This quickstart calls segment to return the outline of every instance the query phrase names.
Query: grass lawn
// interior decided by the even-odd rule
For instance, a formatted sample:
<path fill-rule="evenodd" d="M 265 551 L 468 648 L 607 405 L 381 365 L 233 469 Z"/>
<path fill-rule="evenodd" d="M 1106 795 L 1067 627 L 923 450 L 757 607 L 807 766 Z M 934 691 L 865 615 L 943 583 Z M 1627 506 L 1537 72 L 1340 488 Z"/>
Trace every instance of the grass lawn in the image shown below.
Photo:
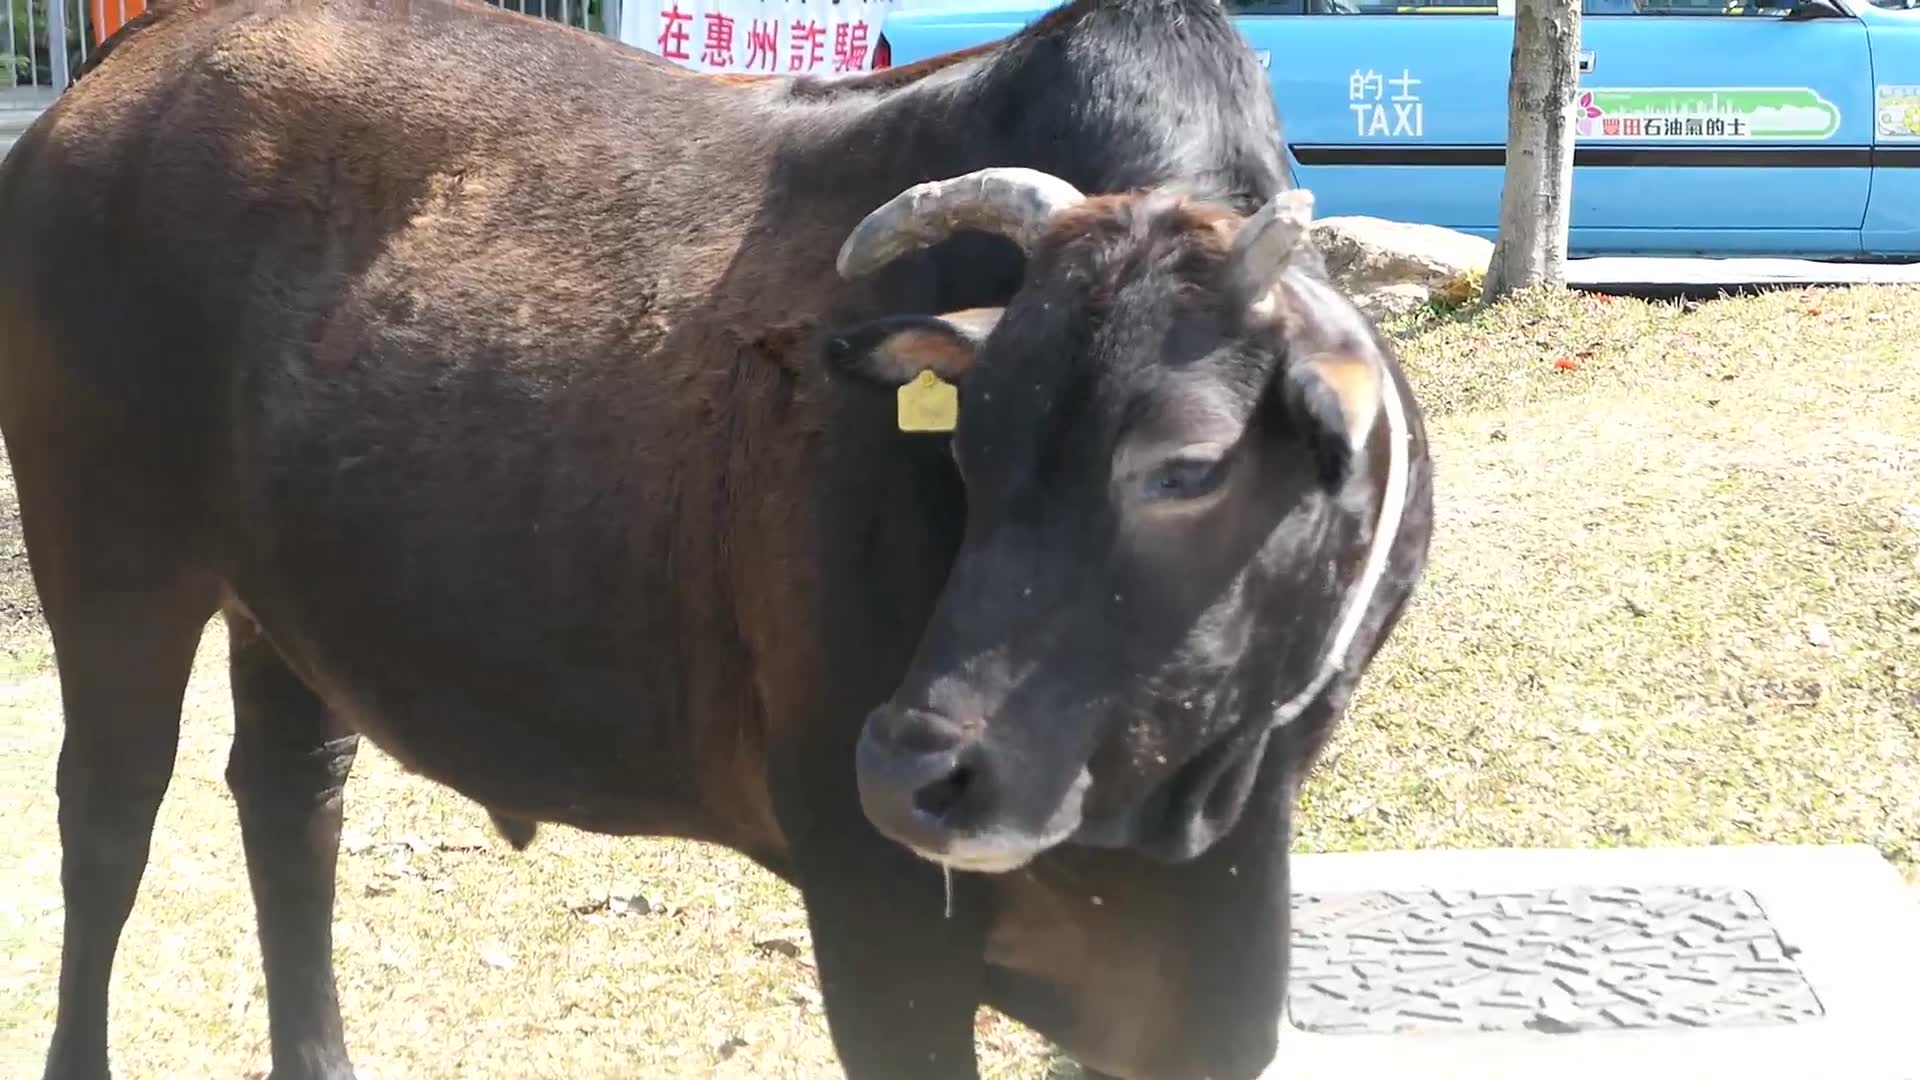
<path fill-rule="evenodd" d="M 1306 792 L 1300 849 L 1866 841 L 1920 882 L 1920 343 L 1920 288 L 1798 291 L 1684 306 L 1544 293 L 1487 309 L 1408 317 L 1394 326 L 1434 429 L 1439 522 L 1428 579 Z M 730 853 L 687 843 L 617 841 L 550 826 L 523 856 L 490 835 L 478 807 L 400 771 L 367 746 L 350 785 L 336 930 L 343 1003 L 362 1077 L 835 1076 L 796 894 Z M 120 1078 L 245 1075 L 266 1065 L 265 1006 L 237 826 L 221 777 L 229 731 L 222 634 L 208 633 L 188 700 L 179 762 L 116 974 L 112 1039 Z M 57 692 L 19 541 L 9 476 L 0 494 L 0 821 L 0 1076 L 37 1076 L 52 1018 L 60 915 L 53 773 L 60 735 Z M 985 1013 L 980 1025 L 990 1077 L 1073 1075 L 1019 1026 Z"/>

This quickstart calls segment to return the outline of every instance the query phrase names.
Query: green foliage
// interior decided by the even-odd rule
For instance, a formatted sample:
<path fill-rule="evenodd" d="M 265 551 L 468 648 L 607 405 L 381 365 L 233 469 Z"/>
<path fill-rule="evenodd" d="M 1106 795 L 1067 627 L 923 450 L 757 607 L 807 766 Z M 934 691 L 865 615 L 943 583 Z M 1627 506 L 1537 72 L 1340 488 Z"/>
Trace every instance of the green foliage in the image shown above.
<path fill-rule="evenodd" d="M 53 54 L 48 47 L 49 5 L 60 4 L 65 14 L 65 45 L 69 73 L 79 67 L 83 57 L 83 42 L 90 50 L 92 38 L 84 36 L 92 18 L 90 0 L 7 0 L 11 10 L 11 50 L 8 60 L 12 85 L 54 85 Z M 7 33 L 6 27 L 0 27 L 0 36 Z"/>

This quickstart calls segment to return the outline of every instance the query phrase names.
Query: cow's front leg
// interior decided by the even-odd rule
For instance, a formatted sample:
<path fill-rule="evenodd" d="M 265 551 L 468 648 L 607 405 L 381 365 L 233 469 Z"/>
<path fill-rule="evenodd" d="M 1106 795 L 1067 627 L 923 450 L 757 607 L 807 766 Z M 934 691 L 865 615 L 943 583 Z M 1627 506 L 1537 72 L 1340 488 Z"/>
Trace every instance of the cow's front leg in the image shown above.
<path fill-rule="evenodd" d="M 811 853 L 802 871 L 802 882 L 827 1019 L 837 1052 L 849 1080 L 886 1080 L 905 1077 L 968 1080 L 978 1077 L 973 1026 L 984 992 L 984 898 L 977 879 L 956 873 L 951 918 L 940 870 L 897 849 L 889 850 L 864 821 L 853 821 L 844 843 L 828 843 L 835 850 Z"/>
<path fill-rule="evenodd" d="M 300 682 L 265 638 L 244 619 L 229 617 L 230 675 L 235 711 L 235 736 L 226 777 L 235 797 L 257 917 L 267 991 L 273 1080 L 351 1080 L 353 1074 L 345 1043 L 333 969 L 331 927 L 344 786 L 357 750 L 357 738 Z"/>
<path fill-rule="evenodd" d="M 852 1080 L 977 1080 L 973 1023 L 985 993 L 985 949 L 990 891 L 981 877 L 955 873 L 950 913 L 942 871 L 882 836 L 860 811 L 851 765 L 851 738 L 793 747 L 780 753 L 769 777 L 777 813 L 788 843 L 796 879 L 804 900 L 830 1032 L 845 1075 Z"/>

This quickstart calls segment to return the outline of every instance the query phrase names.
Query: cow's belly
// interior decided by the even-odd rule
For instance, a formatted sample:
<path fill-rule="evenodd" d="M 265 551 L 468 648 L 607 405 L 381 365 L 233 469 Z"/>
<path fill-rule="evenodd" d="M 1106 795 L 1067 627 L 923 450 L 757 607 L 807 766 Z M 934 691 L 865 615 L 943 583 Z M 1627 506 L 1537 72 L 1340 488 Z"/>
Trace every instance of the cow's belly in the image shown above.
<path fill-rule="evenodd" d="M 391 617 L 384 623 L 354 619 L 355 630 L 333 620 L 360 605 L 334 597 L 327 618 L 285 617 L 268 604 L 259 621 L 295 671 L 343 720 L 407 768 L 499 812 L 605 832 L 679 835 L 726 842 L 744 839 L 705 812 L 715 786 L 729 788 L 747 802 L 760 777 L 745 768 L 717 775 L 704 758 L 702 733 L 688 728 L 651 687 L 644 671 L 625 673 L 572 661 L 559 650 L 511 653 L 477 625 L 475 633 L 427 637 L 431 629 Z"/>
<path fill-rule="evenodd" d="M 229 585 L 304 680 L 357 729 L 407 767 L 500 812 L 604 831 L 682 835 L 764 850 L 772 839 L 752 674 L 728 609 L 722 521 L 707 502 L 683 496 L 687 489 L 721 490 L 725 453 L 684 438 L 669 452 L 654 440 L 674 438 L 666 417 L 622 417 L 605 402 L 517 392 L 495 374 L 419 399 L 349 377 L 302 387 L 298 411 L 265 409 L 233 476 Z"/>

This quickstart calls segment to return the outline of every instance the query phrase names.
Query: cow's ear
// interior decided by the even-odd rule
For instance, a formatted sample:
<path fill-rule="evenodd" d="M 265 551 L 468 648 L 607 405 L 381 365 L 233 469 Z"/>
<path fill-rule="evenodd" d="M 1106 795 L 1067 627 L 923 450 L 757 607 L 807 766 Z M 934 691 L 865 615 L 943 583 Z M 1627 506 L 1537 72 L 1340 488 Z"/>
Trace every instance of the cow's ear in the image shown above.
<path fill-rule="evenodd" d="M 1366 442 L 1382 402 L 1384 365 L 1371 324 L 1346 297 L 1317 274 L 1316 252 L 1309 236 L 1315 197 L 1303 188 L 1278 193 L 1234 234 L 1228 280 L 1230 291 L 1241 303 L 1242 331 L 1259 336 L 1273 335 L 1285 343 L 1284 358 L 1270 387 L 1290 428 L 1303 433 L 1315 456 L 1322 483 L 1331 491 L 1343 485 L 1353 471 L 1354 460 Z"/>
<path fill-rule="evenodd" d="M 973 363 L 977 351 L 999 320 L 1003 308 L 973 308 L 937 315 L 903 315 L 886 317 L 852 327 L 829 339 L 823 348 L 829 370 L 838 376 L 892 386 L 903 385 L 928 369 L 950 384 L 963 381 Z"/>
<path fill-rule="evenodd" d="M 1313 449 L 1322 484 L 1331 491 L 1343 485 L 1354 469 L 1354 462 L 1371 433 L 1382 402 L 1384 371 L 1377 357 L 1365 351 L 1324 351 L 1293 358 L 1284 365 L 1276 390 L 1281 408 Z"/>

